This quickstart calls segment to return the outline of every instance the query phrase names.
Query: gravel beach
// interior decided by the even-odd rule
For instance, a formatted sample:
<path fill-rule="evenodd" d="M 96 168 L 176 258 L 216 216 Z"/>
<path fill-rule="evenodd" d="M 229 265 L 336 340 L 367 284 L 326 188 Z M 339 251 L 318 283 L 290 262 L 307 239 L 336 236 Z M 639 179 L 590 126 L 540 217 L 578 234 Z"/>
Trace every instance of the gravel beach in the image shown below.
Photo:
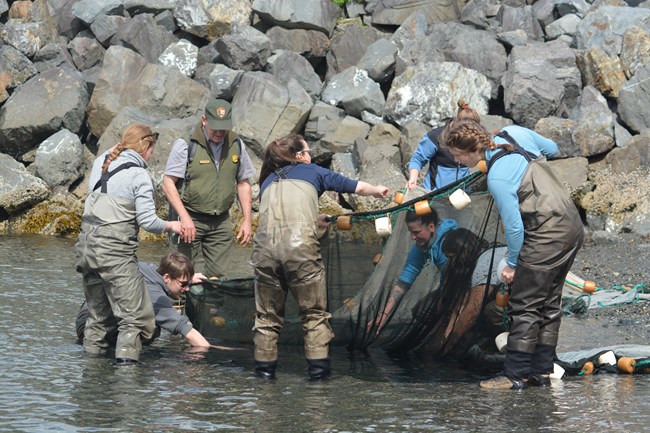
<path fill-rule="evenodd" d="M 638 284 L 650 285 L 650 267 L 647 262 L 650 251 L 650 238 L 632 234 L 621 234 L 614 236 L 604 236 L 596 234 L 588 236 L 585 244 L 578 254 L 572 268 L 573 273 L 584 279 L 594 281 L 598 287 L 607 288 L 614 286 L 634 286 Z M 650 302 L 643 301 L 614 307 L 589 309 L 586 313 L 563 317 L 558 348 L 560 352 L 623 344 L 650 344 Z"/>

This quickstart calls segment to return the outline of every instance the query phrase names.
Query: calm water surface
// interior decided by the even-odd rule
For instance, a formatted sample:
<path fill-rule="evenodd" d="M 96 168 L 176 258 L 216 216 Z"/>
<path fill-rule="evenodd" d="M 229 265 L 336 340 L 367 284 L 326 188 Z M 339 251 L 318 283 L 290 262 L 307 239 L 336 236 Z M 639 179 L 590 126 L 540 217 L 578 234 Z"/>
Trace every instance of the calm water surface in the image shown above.
<path fill-rule="evenodd" d="M 520 392 L 487 392 L 477 389 L 477 381 L 485 376 L 485 372 L 468 371 L 454 365 L 425 363 L 414 360 L 391 359 L 380 351 L 352 357 L 342 348 L 332 353 L 334 376 L 329 382 L 307 382 L 306 367 L 299 350 L 283 347 L 277 381 L 267 383 L 252 376 L 252 353 L 250 345 L 234 351 L 191 352 L 181 339 L 165 335 L 143 351 L 141 367 L 114 368 L 110 357 L 87 357 L 76 342 L 73 323 L 78 308 L 84 298 L 79 275 L 73 269 L 74 241 L 48 237 L 0 237 L 0 292 L 3 315 L 0 324 L 0 432 L 175 432 L 198 431 L 249 432 L 494 432 L 547 431 L 551 432 L 650 431 L 650 376 L 600 375 L 568 378 L 547 389 L 531 389 Z M 162 244 L 143 244 L 139 253 L 142 260 L 156 262 L 165 248 Z M 244 263 L 247 252 L 240 251 Z"/>

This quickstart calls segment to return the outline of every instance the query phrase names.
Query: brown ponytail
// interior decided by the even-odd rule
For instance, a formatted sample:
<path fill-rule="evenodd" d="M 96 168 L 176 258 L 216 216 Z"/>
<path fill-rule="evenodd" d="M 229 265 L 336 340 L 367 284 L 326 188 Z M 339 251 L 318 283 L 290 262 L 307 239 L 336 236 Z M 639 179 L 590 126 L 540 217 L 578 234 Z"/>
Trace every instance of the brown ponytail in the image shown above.
<path fill-rule="evenodd" d="M 476 122 L 480 122 L 480 115 L 466 103 L 463 99 L 459 99 L 457 103 L 458 107 L 457 113 L 456 115 L 456 119 L 466 119 L 473 120 Z"/>

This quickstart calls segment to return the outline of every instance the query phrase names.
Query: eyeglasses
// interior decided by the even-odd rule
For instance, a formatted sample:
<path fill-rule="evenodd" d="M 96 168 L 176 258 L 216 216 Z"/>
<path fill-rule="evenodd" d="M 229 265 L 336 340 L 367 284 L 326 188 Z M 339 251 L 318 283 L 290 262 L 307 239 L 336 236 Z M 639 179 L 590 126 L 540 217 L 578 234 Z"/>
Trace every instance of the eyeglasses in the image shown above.
<path fill-rule="evenodd" d="M 297 152 L 297 154 L 304 153 L 306 153 L 310 155 L 310 157 L 312 153 L 312 149 L 304 149 L 302 150 Z"/>
<path fill-rule="evenodd" d="M 178 282 L 181 288 L 184 288 L 190 285 L 191 281 L 192 280 L 183 280 L 177 279 Z"/>

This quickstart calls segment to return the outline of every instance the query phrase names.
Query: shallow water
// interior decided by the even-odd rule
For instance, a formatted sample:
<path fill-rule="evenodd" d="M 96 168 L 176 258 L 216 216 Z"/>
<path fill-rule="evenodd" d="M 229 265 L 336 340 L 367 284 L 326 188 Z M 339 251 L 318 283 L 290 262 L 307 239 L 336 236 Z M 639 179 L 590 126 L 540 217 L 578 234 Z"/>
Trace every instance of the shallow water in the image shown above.
<path fill-rule="evenodd" d="M 0 292 L 3 313 L 0 328 L 0 432 L 184 432 L 189 431 L 296 432 L 424 432 L 525 431 L 576 432 L 609 431 L 632 432 L 650 431 L 650 375 L 599 375 L 568 378 L 544 389 L 530 389 L 520 392 L 487 392 L 477 389 L 477 381 L 488 373 L 465 370 L 458 366 L 389 357 L 379 351 L 352 357 L 343 349 L 335 348 L 332 355 L 334 375 L 328 382 L 307 382 L 306 366 L 298 349 L 282 347 L 277 381 L 265 382 L 252 377 L 252 347 L 244 345 L 241 350 L 192 353 L 182 340 L 166 334 L 143 351 L 141 367 L 113 368 L 111 358 L 85 356 L 74 335 L 74 318 L 83 298 L 80 276 L 73 269 L 74 241 L 49 237 L 0 237 Z M 143 244 L 139 258 L 155 262 L 165 247 L 158 244 Z M 581 341 L 578 335 L 575 339 L 564 337 L 565 345 Z M 245 263 L 245 251 L 239 251 Z"/>

